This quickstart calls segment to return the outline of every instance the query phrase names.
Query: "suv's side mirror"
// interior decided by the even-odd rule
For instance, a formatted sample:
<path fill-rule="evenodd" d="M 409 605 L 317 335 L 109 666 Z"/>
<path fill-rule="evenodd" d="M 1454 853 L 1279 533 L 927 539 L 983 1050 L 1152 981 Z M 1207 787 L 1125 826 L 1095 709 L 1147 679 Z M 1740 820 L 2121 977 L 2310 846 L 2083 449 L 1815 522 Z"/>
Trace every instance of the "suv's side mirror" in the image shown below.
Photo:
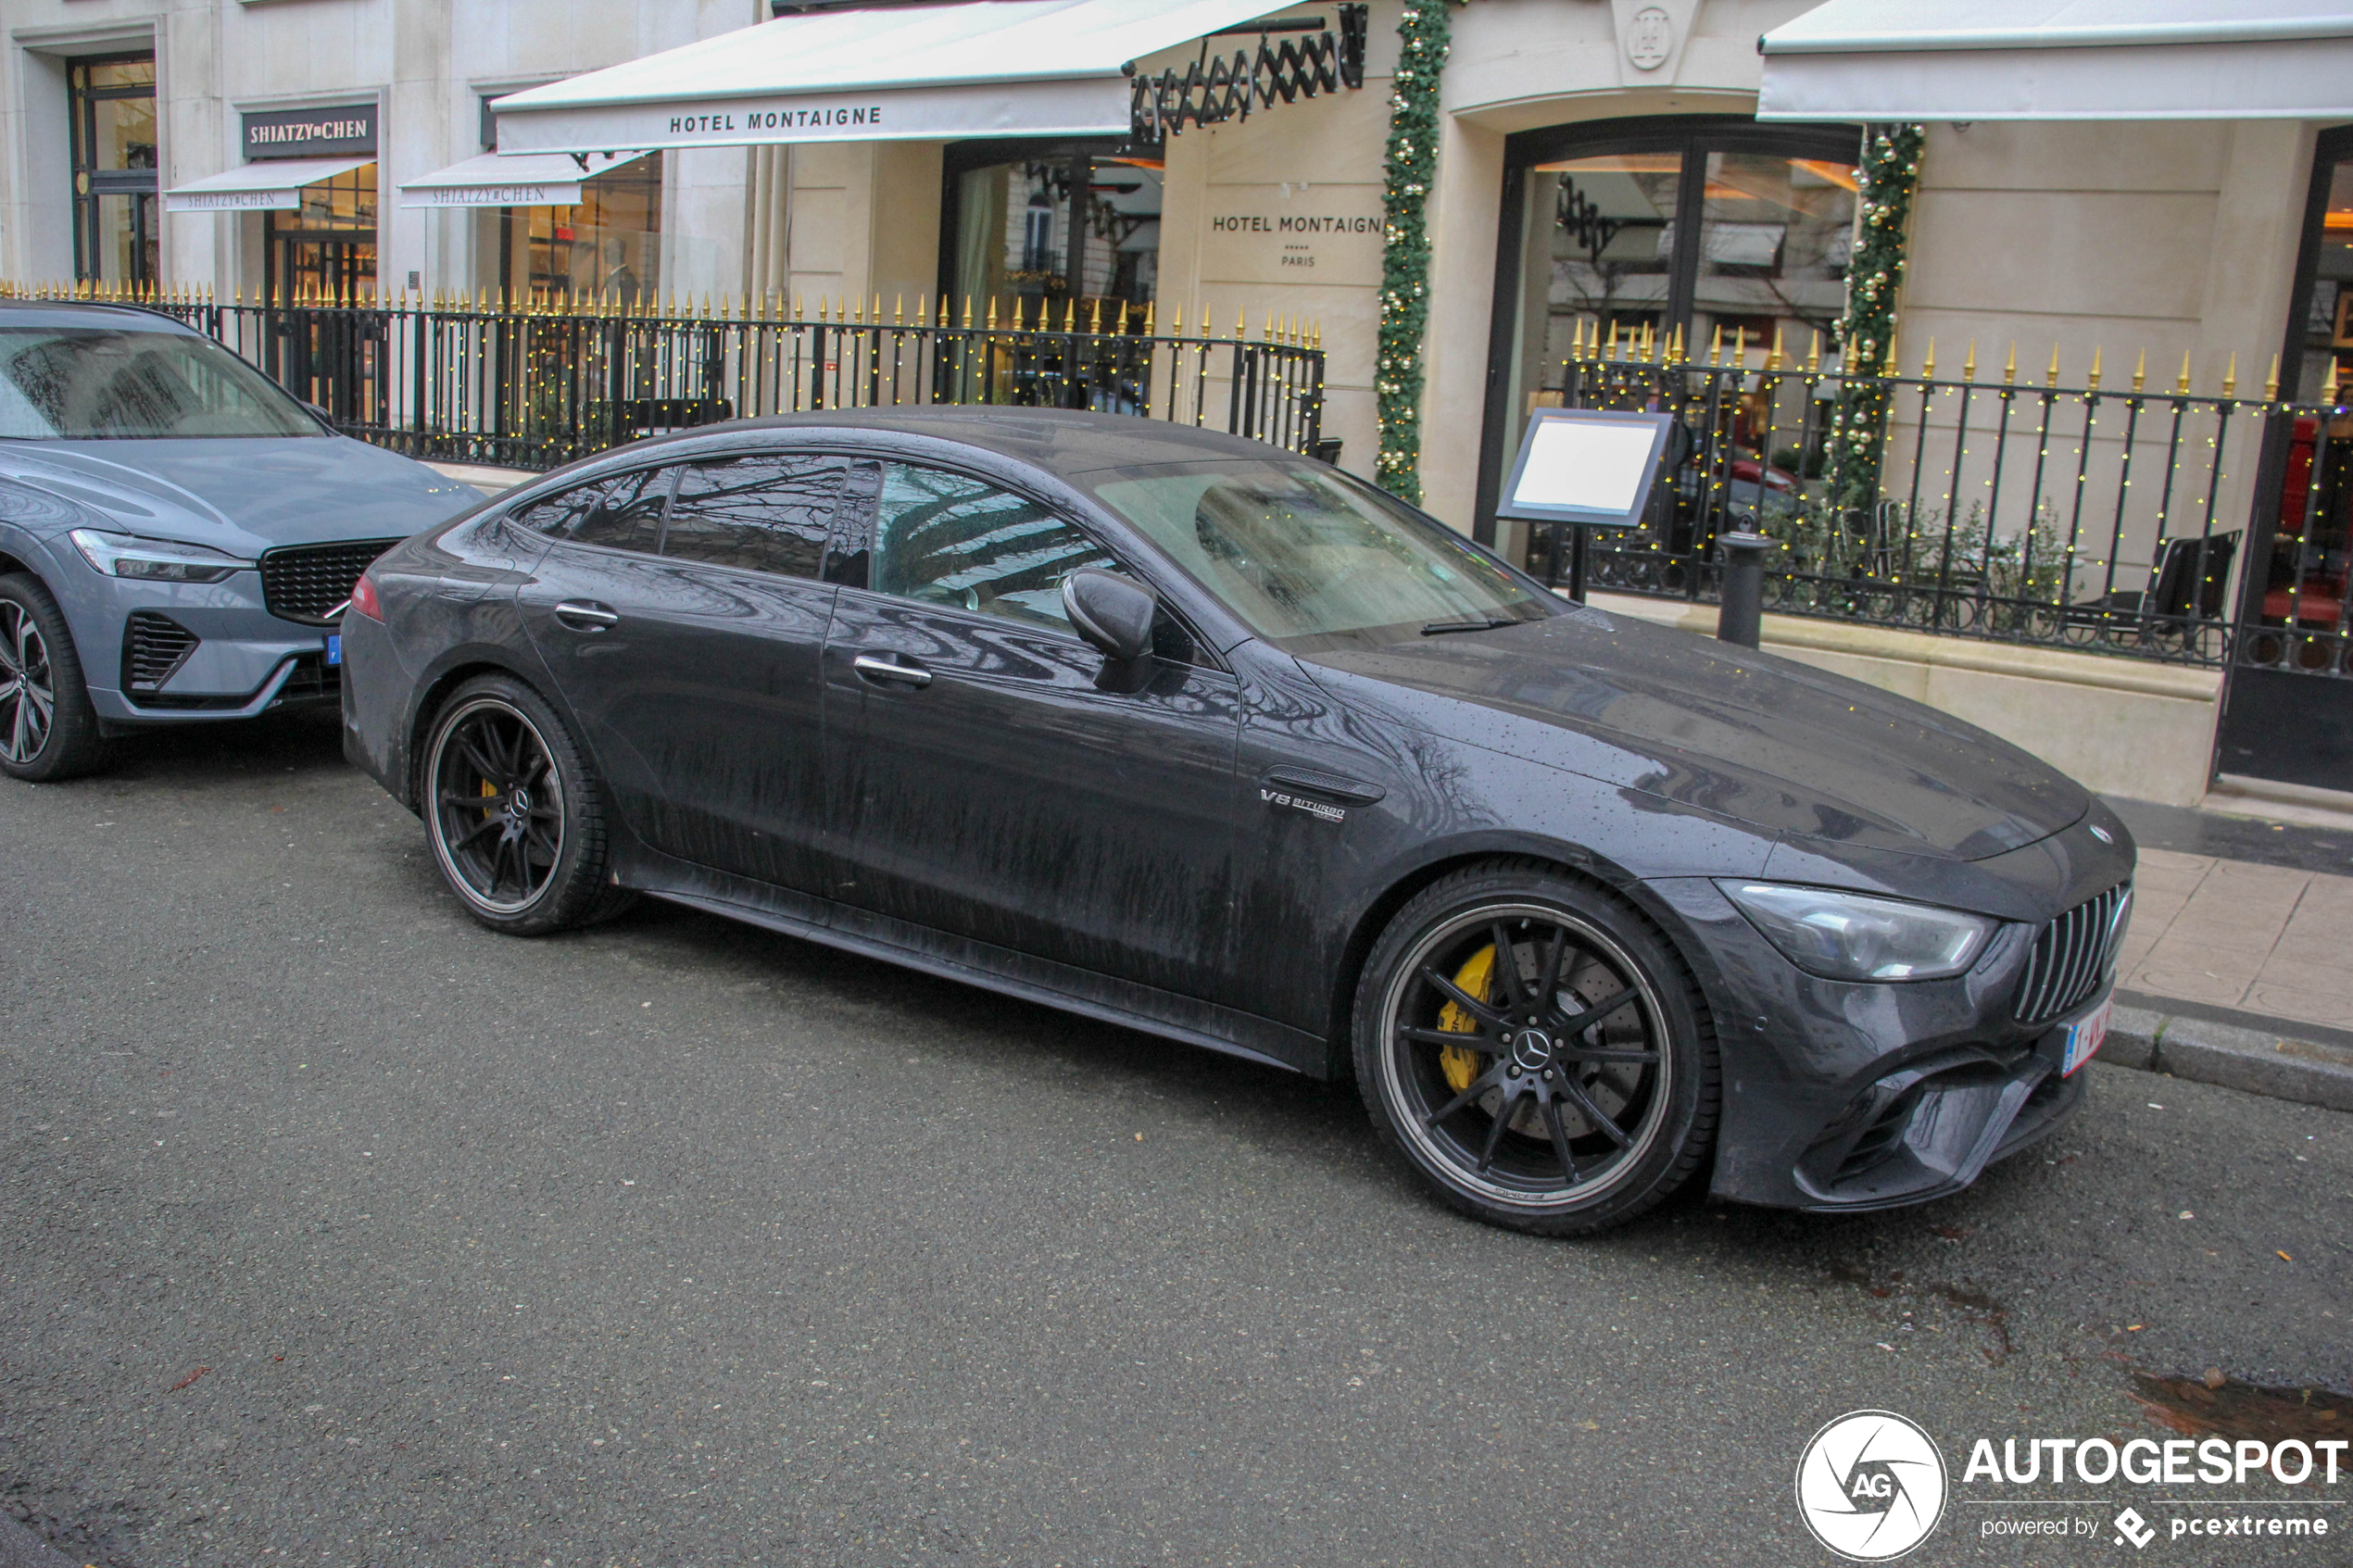
<path fill-rule="evenodd" d="M 1078 634 L 1113 662 L 1125 663 L 1139 659 L 1151 649 L 1158 599 L 1151 590 L 1128 578 L 1097 568 L 1080 568 L 1070 572 L 1063 582 L 1062 597 L 1066 615 Z"/>

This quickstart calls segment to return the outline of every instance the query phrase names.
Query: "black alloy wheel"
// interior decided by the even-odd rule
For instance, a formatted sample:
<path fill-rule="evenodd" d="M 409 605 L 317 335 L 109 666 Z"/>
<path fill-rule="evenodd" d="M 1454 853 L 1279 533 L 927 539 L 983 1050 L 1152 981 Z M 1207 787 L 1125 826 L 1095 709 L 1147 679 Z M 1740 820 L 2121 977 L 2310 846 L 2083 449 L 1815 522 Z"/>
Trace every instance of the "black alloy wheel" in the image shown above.
<path fill-rule="evenodd" d="M 433 726 L 422 774 L 423 810 L 437 865 L 473 918 L 503 933 L 535 935 L 590 922 L 618 910 L 628 896 L 610 885 L 602 797 L 593 775 L 561 721 L 535 692 L 508 676 L 484 676 L 466 683 L 450 697 Z"/>
<path fill-rule="evenodd" d="M 1717 1054 L 1693 981 L 1661 934 L 1614 897 L 1535 862 L 1512 862 L 1454 874 L 1428 888 L 1403 909 L 1375 947 L 1359 985 L 1354 1020 L 1357 1075 L 1374 1122 L 1452 1205 L 1491 1223 L 1550 1235 L 1586 1233 L 1623 1223 L 1662 1200 L 1698 1170 L 1714 1137 L 1719 1090 Z"/>
<path fill-rule="evenodd" d="M 92 771 L 105 763 L 107 750 L 85 687 L 79 659 L 60 610 L 44 585 L 27 574 L 0 577 L 0 771 L 29 782 L 52 782 Z"/>

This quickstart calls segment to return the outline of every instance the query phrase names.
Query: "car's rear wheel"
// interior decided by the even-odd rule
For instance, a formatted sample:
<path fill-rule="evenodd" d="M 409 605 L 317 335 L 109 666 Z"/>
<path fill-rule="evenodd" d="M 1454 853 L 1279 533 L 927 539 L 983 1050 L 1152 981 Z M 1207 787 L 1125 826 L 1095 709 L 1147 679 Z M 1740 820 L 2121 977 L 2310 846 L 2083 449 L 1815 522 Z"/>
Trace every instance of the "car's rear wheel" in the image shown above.
<path fill-rule="evenodd" d="M 1691 974 L 1659 931 L 1617 897 L 1540 863 L 1512 861 L 1474 868 L 1440 880 L 1406 904 L 1376 944 L 1358 985 L 1353 1017 L 1355 1068 L 1372 1120 L 1449 1204 L 1491 1223 L 1549 1235 L 1579 1234 L 1618 1225 L 1664 1199 L 1699 1170 L 1715 1137 L 1720 1071 L 1712 1032 Z"/>
<path fill-rule="evenodd" d="M 108 755 L 69 631 L 53 597 L 36 578 L 21 573 L 0 577 L 0 771 L 28 782 L 53 782 L 88 773 L 103 766 Z"/>
<path fill-rule="evenodd" d="M 587 923 L 618 911 L 629 896 L 612 885 L 604 800 L 601 787 L 560 719 L 537 693 L 510 676 L 488 675 L 471 679 L 451 694 L 433 723 L 424 754 L 422 804 L 437 865 L 472 918 L 496 930 L 528 936 Z"/>

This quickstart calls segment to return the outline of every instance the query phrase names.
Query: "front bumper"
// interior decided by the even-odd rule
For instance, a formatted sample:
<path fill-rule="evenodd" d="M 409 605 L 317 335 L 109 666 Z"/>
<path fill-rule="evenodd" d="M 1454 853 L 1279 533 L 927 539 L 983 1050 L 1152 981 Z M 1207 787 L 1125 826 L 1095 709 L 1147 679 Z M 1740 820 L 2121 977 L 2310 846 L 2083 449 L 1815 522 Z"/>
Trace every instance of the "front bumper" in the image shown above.
<path fill-rule="evenodd" d="M 327 660 L 330 629 L 287 620 L 272 613 L 264 601 L 259 571 L 244 570 L 215 584 L 172 584 L 111 577 L 92 570 L 64 540 L 53 543 L 54 569 L 45 574 L 71 626 L 93 707 L 109 732 L 155 725 L 247 718 L 276 708 L 337 700 L 340 669 Z"/>
<path fill-rule="evenodd" d="M 2021 1023 L 2013 1010 L 2038 927 L 2025 921 L 2004 925 L 1971 972 L 1949 981 L 1857 985 L 1808 976 L 1780 955 L 1706 880 L 1652 883 L 1694 938 L 1716 1024 L 1723 1075 L 1722 1114 L 1712 1192 L 1732 1200 L 1819 1211 L 1869 1210 L 1927 1201 L 1967 1187 L 1992 1163 L 2041 1139 L 2078 1109 L 2085 1098 L 2083 1074 L 2060 1074 L 2065 1029 L 2107 999 L 2108 976 L 2059 1018 Z M 2054 915 L 2131 873 L 2130 854 L 2087 854 L 2053 892 Z"/>

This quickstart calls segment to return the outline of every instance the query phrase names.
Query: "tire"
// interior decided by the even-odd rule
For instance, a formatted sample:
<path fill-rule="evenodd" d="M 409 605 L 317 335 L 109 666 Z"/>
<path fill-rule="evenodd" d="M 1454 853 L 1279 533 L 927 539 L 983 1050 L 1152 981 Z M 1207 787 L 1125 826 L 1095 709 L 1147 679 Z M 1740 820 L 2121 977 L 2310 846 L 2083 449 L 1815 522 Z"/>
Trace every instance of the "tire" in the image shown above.
<path fill-rule="evenodd" d="M 59 781 L 96 771 L 107 762 L 111 748 L 102 737 L 78 653 L 61 610 L 44 584 L 27 573 L 0 576 L 0 771 L 19 780 L 38 783 Z"/>
<path fill-rule="evenodd" d="M 419 802 L 436 865 L 468 913 L 485 927 L 515 935 L 537 935 L 594 923 L 619 912 L 634 897 L 612 884 L 605 793 L 562 720 L 535 690 L 512 677 L 495 673 L 469 679 L 448 696 L 430 726 L 419 782 Z"/>
<path fill-rule="evenodd" d="M 1720 1107 L 1720 1067 L 1712 1025 L 1691 972 L 1657 928 L 1617 897 L 1539 861 L 1505 860 L 1445 876 L 1407 902 L 1374 945 L 1357 985 L 1352 1020 L 1357 1079 L 1374 1125 L 1449 1205 L 1497 1226 L 1552 1236 L 1592 1234 L 1627 1223 L 1667 1198 L 1701 1169 L 1714 1143 Z M 1557 965 L 1546 1000 L 1545 966 Z"/>

